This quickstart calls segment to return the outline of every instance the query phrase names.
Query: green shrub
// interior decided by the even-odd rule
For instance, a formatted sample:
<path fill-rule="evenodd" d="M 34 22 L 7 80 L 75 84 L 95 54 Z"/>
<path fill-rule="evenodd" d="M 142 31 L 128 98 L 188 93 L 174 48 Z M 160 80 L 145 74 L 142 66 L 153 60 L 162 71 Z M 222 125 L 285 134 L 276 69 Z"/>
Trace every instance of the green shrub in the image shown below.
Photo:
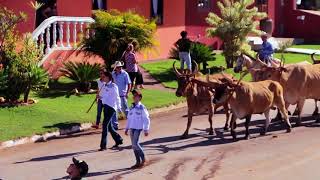
<path fill-rule="evenodd" d="M 91 82 L 99 78 L 99 72 L 102 67 L 99 63 L 91 64 L 87 62 L 73 62 L 69 61 L 71 62 L 64 63 L 64 68 L 60 69 L 64 76 L 68 78 L 77 82 L 78 83 L 78 87 L 80 91 L 87 92 L 90 90 L 91 86 Z"/>
<path fill-rule="evenodd" d="M 202 43 L 197 42 L 193 42 L 190 51 L 191 59 L 199 64 L 203 63 L 202 64 L 202 70 L 205 74 L 207 71 L 208 60 L 209 61 L 214 61 L 215 59 L 215 53 L 213 53 L 213 49 L 209 47 Z M 170 50 L 170 58 L 175 59 L 179 59 L 179 52 L 177 48 L 175 47 Z"/>
<path fill-rule="evenodd" d="M 150 21 L 144 17 L 130 11 L 126 12 L 121 12 L 113 10 L 111 11 L 99 11 L 94 11 L 95 23 L 92 23 L 89 28 L 92 31 L 94 31 L 94 35 L 87 39 L 84 39 L 82 43 L 82 49 L 88 52 L 92 52 L 96 54 L 101 56 L 105 61 L 107 68 L 111 69 L 111 65 L 117 60 L 120 60 L 121 57 L 126 48 L 128 43 L 134 43 L 136 51 L 146 50 L 150 50 L 155 44 L 154 35 L 156 31 L 156 25 L 154 21 Z"/>

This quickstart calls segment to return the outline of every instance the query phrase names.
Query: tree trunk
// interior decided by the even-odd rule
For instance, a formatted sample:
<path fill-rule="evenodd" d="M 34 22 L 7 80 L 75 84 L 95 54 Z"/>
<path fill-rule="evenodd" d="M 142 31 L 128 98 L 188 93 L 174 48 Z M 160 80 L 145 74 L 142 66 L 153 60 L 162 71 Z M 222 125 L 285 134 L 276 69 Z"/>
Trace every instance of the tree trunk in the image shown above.
<path fill-rule="evenodd" d="M 28 102 L 28 98 L 30 91 L 30 86 L 28 86 L 25 91 L 24 94 L 24 103 L 27 103 Z"/>
<path fill-rule="evenodd" d="M 233 64 L 234 60 L 233 62 L 233 57 L 231 56 L 227 56 L 225 57 L 227 68 L 233 68 Z"/>

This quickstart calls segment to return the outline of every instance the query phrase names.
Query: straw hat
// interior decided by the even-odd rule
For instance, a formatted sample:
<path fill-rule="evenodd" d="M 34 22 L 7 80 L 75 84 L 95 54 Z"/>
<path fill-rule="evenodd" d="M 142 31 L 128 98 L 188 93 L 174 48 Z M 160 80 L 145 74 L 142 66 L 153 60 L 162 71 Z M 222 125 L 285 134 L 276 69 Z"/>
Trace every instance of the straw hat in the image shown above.
<path fill-rule="evenodd" d="M 116 61 L 113 65 L 114 68 L 119 67 L 123 67 L 124 65 L 125 64 L 121 61 Z"/>

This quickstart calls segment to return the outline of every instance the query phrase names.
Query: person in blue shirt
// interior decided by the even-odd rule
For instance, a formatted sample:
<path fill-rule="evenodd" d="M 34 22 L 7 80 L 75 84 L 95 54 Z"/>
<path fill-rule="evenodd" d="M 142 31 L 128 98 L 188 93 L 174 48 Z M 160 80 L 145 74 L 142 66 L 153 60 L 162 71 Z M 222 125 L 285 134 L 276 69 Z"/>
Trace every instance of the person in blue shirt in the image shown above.
<path fill-rule="evenodd" d="M 121 68 L 124 66 L 124 63 L 120 61 L 116 61 L 114 65 L 114 71 L 112 72 L 112 76 L 116 85 L 118 86 L 120 99 L 121 99 L 121 111 L 127 116 L 129 110 L 128 109 L 128 105 L 127 100 L 129 92 L 130 94 L 131 86 L 132 82 L 131 81 L 128 73 Z M 118 128 L 118 118 L 116 117 L 114 117 L 113 121 L 112 119 L 112 124 L 117 131 Z"/>
<path fill-rule="evenodd" d="M 271 43 L 269 42 L 268 41 L 268 34 L 266 33 L 262 35 L 261 34 L 261 38 L 263 42 L 262 44 L 262 48 L 259 52 L 259 58 L 264 62 L 269 65 L 270 65 L 273 58 L 274 49 Z"/>
<path fill-rule="evenodd" d="M 131 169 L 139 168 L 143 167 L 145 164 L 145 155 L 141 146 L 139 142 L 141 132 L 143 132 L 145 136 L 149 136 L 150 122 L 149 114 L 145 106 L 140 102 L 142 98 L 142 96 L 141 92 L 137 90 L 133 90 L 132 92 L 133 96 L 133 102 L 132 106 L 129 111 L 127 122 L 125 130 L 125 135 L 128 135 L 130 131 L 130 136 L 132 143 L 132 148 L 134 152 L 136 159 L 136 164 L 130 168 L 133 168 Z"/>

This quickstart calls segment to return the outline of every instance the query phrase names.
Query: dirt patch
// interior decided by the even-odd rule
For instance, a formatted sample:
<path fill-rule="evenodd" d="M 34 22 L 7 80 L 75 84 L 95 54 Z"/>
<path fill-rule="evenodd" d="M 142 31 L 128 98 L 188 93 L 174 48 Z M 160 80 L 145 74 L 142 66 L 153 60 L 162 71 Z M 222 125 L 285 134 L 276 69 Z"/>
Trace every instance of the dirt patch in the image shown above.
<path fill-rule="evenodd" d="M 178 179 L 179 174 L 180 172 L 179 168 L 185 164 L 187 162 L 193 159 L 189 158 L 185 158 L 183 159 L 182 159 L 176 162 L 169 171 L 167 175 L 165 177 L 166 180 L 174 180 Z"/>
<path fill-rule="evenodd" d="M 196 171 L 194 172 L 196 172 L 200 171 L 205 163 L 206 163 L 207 159 L 207 158 L 203 159 L 202 159 L 200 163 L 196 166 L 194 170 Z"/>
<path fill-rule="evenodd" d="M 204 176 L 203 177 L 201 180 L 206 180 L 214 178 L 214 177 L 216 173 L 220 168 L 220 165 L 225 156 L 227 152 L 226 150 L 225 152 L 221 153 L 217 158 L 213 160 L 213 164 L 209 170 L 209 173 Z"/>
<path fill-rule="evenodd" d="M 122 173 L 114 176 L 108 180 L 120 180 L 125 178 L 123 176 L 136 172 L 142 169 L 136 169 L 134 170 L 128 169 L 128 171 Z M 143 168 L 145 168 L 160 161 L 163 158 L 153 158 L 155 159 L 148 160 L 144 166 Z"/>

